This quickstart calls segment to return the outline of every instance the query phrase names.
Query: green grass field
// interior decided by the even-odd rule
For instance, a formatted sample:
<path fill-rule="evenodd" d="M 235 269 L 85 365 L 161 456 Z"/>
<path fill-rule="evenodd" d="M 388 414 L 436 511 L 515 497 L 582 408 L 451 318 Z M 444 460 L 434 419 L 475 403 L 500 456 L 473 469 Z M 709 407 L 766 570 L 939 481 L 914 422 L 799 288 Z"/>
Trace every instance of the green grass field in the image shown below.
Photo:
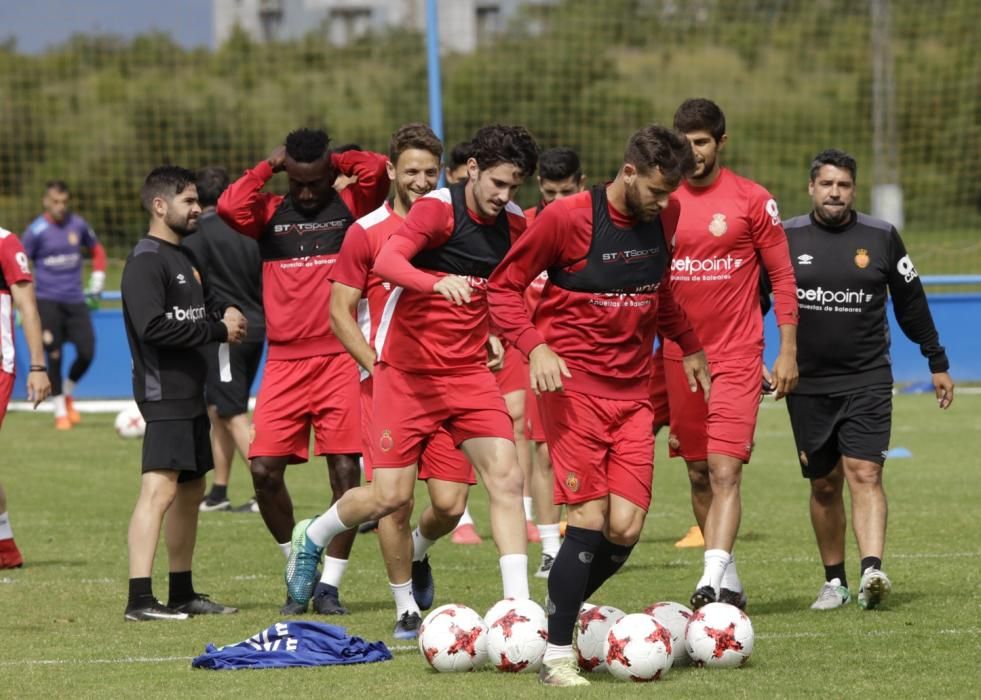
<path fill-rule="evenodd" d="M 122 616 L 126 595 L 126 527 L 138 487 L 140 443 L 115 437 L 111 415 L 86 415 L 84 423 L 67 435 L 54 432 L 48 415 L 9 414 L 0 434 L 0 477 L 7 488 L 12 525 L 27 562 L 24 569 L 0 572 L 0 696 L 7 697 L 367 697 L 492 698 L 562 694 L 539 686 L 532 675 L 506 676 L 488 670 L 464 676 L 435 674 L 410 643 L 393 644 L 390 634 L 395 615 L 373 534 L 359 537 L 341 593 L 353 614 L 337 621 L 359 636 L 392 644 L 395 660 L 369 666 L 220 673 L 191 670 L 190 661 L 207 643 L 228 644 L 242 640 L 280 619 L 283 559 L 256 514 L 202 513 L 195 571 L 196 587 L 242 609 L 239 615 L 174 623 L 126 623 Z M 660 695 L 674 697 L 977 697 L 977 652 L 981 638 L 981 524 L 976 515 L 981 395 L 960 395 L 949 413 L 942 414 L 928 395 L 897 396 L 892 446 L 908 447 L 914 457 L 889 461 L 886 480 L 891 509 L 885 568 L 895 584 L 885 609 L 866 613 L 854 605 L 824 614 L 807 610 L 823 580 L 807 514 L 807 484 L 799 476 L 784 407 L 768 402 L 761 411 L 756 455 L 743 480 L 744 517 L 737 551 L 756 632 L 756 648 L 749 665 L 739 670 L 674 669 L 656 687 L 628 685 L 602 675 L 576 697 Z M 634 612 L 657 600 L 686 601 L 701 568 L 701 551 L 676 549 L 672 544 L 692 523 L 683 464 L 666 458 L 659 444 L 654 505 L 642 540 L 626 567 L 593 600 Z M 431 551 L 437 580 L 437 602 L 464 602 L 482 613 L 501 595 L 494 546 L 488 541 L 476 548 L 440 543 Z M 291 468 L 288 477 L 299 515 L 316 513 L 329 499 L 323 461 Z M 231 489 L 233 504 L 250 496 L 246 470 L 237 464 Z M 487 533 L 486 497 L 477 487 L 471 503 L 480 531 Z M 161 551 L 154 577 L 156 595 L 166 599 L 166 561 Z M 857 590 L 857 555 L 850 538 L 847 574 Z M 544 598 L 545 582 L 532 578 L 533 597 Z M 536 563 L 541 549 L 532 544 L 529 558 Z"/>

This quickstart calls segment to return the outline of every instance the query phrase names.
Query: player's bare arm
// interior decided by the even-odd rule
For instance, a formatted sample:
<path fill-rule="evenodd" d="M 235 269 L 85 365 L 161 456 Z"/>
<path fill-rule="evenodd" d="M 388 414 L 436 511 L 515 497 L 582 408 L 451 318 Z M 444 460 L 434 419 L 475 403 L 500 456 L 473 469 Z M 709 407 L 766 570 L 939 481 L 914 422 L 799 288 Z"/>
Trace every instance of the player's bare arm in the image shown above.
<path fill-rule="evenodd" d="M 285 144 L 279 144 L 270 154 L 267 160 L 273 171 L 275 173 L 285 170 L 286 156 L 286 149 Z"/>
<path fill-rule="evenodd" d="M 560 391 L 564 389 L 562 378 L 571 378 L 571 374 L 564 360 L 550 349 L 547 344 L 543 343 L 535 347 L 529 354 L 529 364 L 531 383 L 531 387 L 538 395 L 546 391 Z"/>
<path fill-rule="evenodd" d="M 790 393 L 796 388 L 798 382 L 797 347 L 796 337 L 797 333 L 797 325 L 785 324 L 779 327 L 781 339 L 779 354 L 775 361 L 771 372 L 774 391 L 774 397 L 777 401 Z"/>
<path fill-rule="evenodd" d="M 709 366 L 704 350 L 700 350 L 692 354 L 683 357 L 683 367 L 691 392 L 696 392 L 701 386 L 706 402 L 709 398 L 711 385 L 711 379 Z"/>
<path fill-rule="evenodd" d="M 469 303 L 471 299 L 471 287 L 468 281 L 464 277 L 456 275 L 446 275 L 435 282 L 433 286 L 433 291 L 441 295 L 448 301 L 458 306 Z"/>
<path fill-rule="evenodd" d="M 948 372 L 933 373 L 931 377 L 939 407 L 944 410 L 948 409 L 952 403 L 954 398 L 954 383 Z"/>
<path fill-rule="evenodd" d="M 332 331 L 347 351 L 364 370 L 372 375 L 376 357 L 376 353 L 366 340 L 355 318 L 357 311 L 358 304 L 362 297 L 362 290 L 334 281 L 331 288 L 330 309 L 330 322 Z"/>
<path fill-rule="evenodd" d="M 23 281 L 15 283 L 10 286 L 10 291 L 12 299 L 21 316 L 22 326 L 29 351 L 31 369 L 28 373 L 27 380 L 27 396 L 35 408 L 51 394 L 51 384 L 45 366 L 45 357 L 42 340 L 41 322 L 35 299 L 34 283 Z"/>

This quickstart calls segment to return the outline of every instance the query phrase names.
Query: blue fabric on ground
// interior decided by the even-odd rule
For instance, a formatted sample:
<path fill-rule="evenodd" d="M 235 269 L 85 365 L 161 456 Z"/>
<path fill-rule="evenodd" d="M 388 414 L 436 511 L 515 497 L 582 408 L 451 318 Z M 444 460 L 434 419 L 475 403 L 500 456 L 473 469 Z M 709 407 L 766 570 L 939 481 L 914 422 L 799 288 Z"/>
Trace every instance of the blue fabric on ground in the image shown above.
<path fill-rule="evenodd" d="M 277 623 L 246 640 L 236 644 L 220 647 L 208 643 L 204 654 L 192 659 L 192 667 L 217 670 L 252 668 L 275 668 L 353 664 L 390 660 L 393 656 L 383 642 L 368 642 L 358 637 L 348 636 L 345 628 L 316 622 L 286 621 Z"/>

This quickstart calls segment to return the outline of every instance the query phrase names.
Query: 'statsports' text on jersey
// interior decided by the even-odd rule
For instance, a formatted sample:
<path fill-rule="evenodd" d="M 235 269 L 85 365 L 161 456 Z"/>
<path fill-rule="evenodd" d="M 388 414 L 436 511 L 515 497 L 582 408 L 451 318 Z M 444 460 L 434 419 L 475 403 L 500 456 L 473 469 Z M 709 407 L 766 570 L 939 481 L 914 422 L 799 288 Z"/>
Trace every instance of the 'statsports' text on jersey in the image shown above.
<path fill-rule="evenodd" d="M 673 299 L 667 285 L 662 284 L 671 257 L 666 241 L 673 233 L 679 213 L 677 201 L 672 199 L 656 220 L 646 224 L 633 221 L 608 204 L 605 185 L 559 200 L 547 206 L 517 243 L 490 280 L 491 308 L 495 326 L 526 355 L 544 342 L 565 361 L 573 377 L 562 380 L 567 389 L 613 399 L 647 399 L 653 342 L 657 330 L 678 342 L 686 355 L 700 350 L 700 344 L 682 310 Z M 542 269 L 549 275 L 532 323 L 521 294 Z"/>
<path fill-rule="evenodd" d="M 84 303 L 85 299 L 82 283 L 83 251 L 89 251 L 93 259 L 93 270 L 105 272 L 106 266 L 106 254 L 91 228 L 83 218 L 73 213 L 68 213 L 63 222 L 57 222 L 45 213 L 38 217 L 28 226 L 22 237 L 22 242 L 29 258 L 33 261 L 35 268 L 36 298 L 64 303 Z"/>
<path fill-rule="evenodd" d="M 211 342 L 225 342 L 228 328 L 220 321 L 227 303 L 206 291 L 190 250 L 149 235 L 139 241 L 126 261 L 121 284 L 124 322 L 133 363 L 132 376 L 134 397 L 146 420 L 186 419 L 205 413 L 204 385 L 206 374 L 206 360 L 200 348 Z"/>
<path fill-rule="evenodd" d="M 9 291 L 12 285 L 23 282 L 32 282 L 32 277 L 27 255 L 21 243 L 16 236 L 9 231 L 0 227 L 0 370 L 9 374 L 15 374 L 14 312 L 12 296 Z"/>
<path fill-rule="evenodd" d="M 343 174 L 357 177 L 357 181 L 332 197 L 320 211 L 308 216 L 296 209 L 290 197 L 260 192 L 274 172 L 267 161 L 261 162 L 228 187 L 218 201 L 218 214 L 238 232 L 258 240 L 263 264 L 263 298 L 270 359 L 294 359 L 345 352 L 342 346 L 331 332 L 329 322 L 329 270 L 335 263 L 347 229 L 354 220 L 377 208 L 385 200 L 390 184 L 386 171 L 386 157 L 376 153 L 357 151 L 331 154 L 331 162 L 336 170 Z"/>
<path fill-rule="evenodd" d="M 702 343 L 710 361 L 761 356 L 763 348 L 763 329 L 759 301 L 760 260 L 771 278 L 777 325 L 798 323 L 793 273 L 776 202 L 763 187 L 723 167 L 714 183 L 706 188 L 695 188 L 685 180 L 675 194 L 681 206 L 681 214 L 672 243 L 673 251 L 670 279 L 672 293 L 689 318 Z M 680 359 L 683 351 L 669 339 L 665 344 L 665 358 Z"/>
<path fill-rule="evenodd" d="M 524 231 L 525 222 L 522 210 L 510 201 L 495 219 L 481 220 L 466 204 L 465 182 L 431 192 L 414 203 L 402 225 L 383 248 L 376 261 L 376 274 L 399 284 L 386 303 L 376 338 L 377 359 L 405 372 L 437 374 L 464 373 L 484 369 L 487 358 L 485 347 L 489 333 L 489 319 L 486 293 L 487 279 L 507 253 L 512 241 Z M 450 274 L 466 277 L 471 287 L 471 301 L 458 307 L 433 291 L 433 284 L 441 277 Z"/>
<path fill-rule="evenodd" d="M 849 223 L 839 228 L 827 227 L 808 214 L 784 222 L 796 279 L 800 316 L 798 335 L 798 362 L 800 378 L 796 394 L 829 394 L 853 391 L 877 384 L 891 384 L 893 379 L 889 354 L 890 337 L 886 314 L 887 294 L 891 295 L 897 320 L 905 335 L 920 346 L 921 353 L 928 359 L 931 372 L 948 371 L 949 363 L 937 333 L 918 274 L 896 229 L 890 223 L 856 212 Z"/>

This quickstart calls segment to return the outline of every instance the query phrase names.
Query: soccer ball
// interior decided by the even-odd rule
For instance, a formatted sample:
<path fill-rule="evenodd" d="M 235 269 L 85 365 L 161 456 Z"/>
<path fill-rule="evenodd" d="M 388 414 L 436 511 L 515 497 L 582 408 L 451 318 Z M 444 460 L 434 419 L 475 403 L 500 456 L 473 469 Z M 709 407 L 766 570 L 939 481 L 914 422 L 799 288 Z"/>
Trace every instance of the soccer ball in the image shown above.
<path fill-rule="evenodd" d="M 484 618 L 488 631 L 487 649 L 491 663 L 500 671 L 509 672 L 536 671 L 540 669 L 547 639 L 547 621 L 545 612 L 538 604 L 530 600 L 504 599 L 490 608 Z"/>
<path fill-rule="evenodd" d="M 418 640 L 420 651 L 432 668 L 440 672 L 450 672 L 471 671 L 484 664 L 488 660 L 487 643 L 487 628 L 479 614 L 466 606 L 455 604 L 446 604 L 435 609 L 429 613 L 420 627 Z"/>
<path fill-rule="evenodd" d="M 610 628 L 604 647 L 606 663 L 609 671 L 612 675 L 621 680 L 644 681 L 660 680 L 672 665 L 672 632 L 647 613 L 636 613 L 624 616 Z"/>
<path fill-rule="evenodd" d="M 146 427 L 144 419 L 136 403 L 132 402 L 125 408 L 117 414 L 114 424 L 115 430 L 119 437 L 128 439 L 139 438 L 143 437 Z"/>
<path fill-rule="evenodd" d="M 732 667 L 744 665 L 752 653 L 754 643 L 754 631 L 750 620 L 746 614 L 734 606 L 722 603 L 710 603 L 694 612 L 689 622 L 686 637 L 686 646 L 693 663 L 699 666 L 720 667 Z"/>
<path fill-rule="evenodd" d="M 644 612 L 650 615 L 664 626 L 668 628 L 671 633 L 672 651 L 673 659 L 672 666 L 679 666 L 690 662 L 685 641 L 688 623 L 693 614 L 689 608 L 677 602 L 658 602 L 647 607 Z"/>
<path fill-rule="evenodd" d="M 579 667 L 584 671 L 590 672 L 606 670 L 604 644 L 610 628 L 626 614 L 622 610 L 609 606 L 596 606 L 586 602 L 581 608 L 577 623 L 577 633 L 576 645 Z"/>

